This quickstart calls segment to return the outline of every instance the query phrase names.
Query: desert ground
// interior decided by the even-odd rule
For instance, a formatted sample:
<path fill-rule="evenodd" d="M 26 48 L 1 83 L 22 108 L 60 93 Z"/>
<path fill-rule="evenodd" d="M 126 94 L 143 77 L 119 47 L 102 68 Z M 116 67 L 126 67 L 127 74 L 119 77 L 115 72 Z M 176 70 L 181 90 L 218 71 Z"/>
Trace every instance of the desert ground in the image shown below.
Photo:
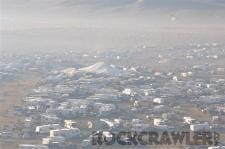
<path fill-rule="evenodd" d="M 40 76 L 36 73 L 26 73 L 28 74 L 19 75 L 17 79 L 9 81 L 10 82 L 1 82 L 0 85 L 1 104 L 0 105 L 0 130 L 4 130 L 15 131 L 17 127 L 19 127 L 22 122 L 23 122 L 24 118 L 25 117 L 19 117 L 15 115 L 14 114 L 14 107 L 23 104 L 23 98 L 37 85 L 40 80 Z M 15 138 L 15 140 L 11 141 L 4 140 L 0 140 L 0 149 L 14 149 L 18 148 L 18 144 L 23 143 L 37 143 L 37 141 L 31 141 L 33 140 L 27 141 L 22 141 Z"/>

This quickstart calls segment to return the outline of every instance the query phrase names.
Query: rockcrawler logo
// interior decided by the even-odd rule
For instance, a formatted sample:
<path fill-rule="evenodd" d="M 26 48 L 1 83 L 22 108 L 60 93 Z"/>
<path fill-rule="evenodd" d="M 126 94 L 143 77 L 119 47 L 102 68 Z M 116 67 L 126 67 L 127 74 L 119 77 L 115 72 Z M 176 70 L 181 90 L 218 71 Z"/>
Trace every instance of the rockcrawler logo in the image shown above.
<path fill-rule="evenodd" d="M 211 146 L 220 144 L 219 143 L 220 137 L 219 133 L 215 132 L 165 132 L 167 131 L 161 132 L 152 132 L 154 131 L 148 132 L 121 132 L 115 133 L 107 131 L 99 131 L 97 132 L 93 132 L 92 137 L 92 145 L 115 145 L 113 144 L 117 143 L 120 145 L 207 145 Z"/>

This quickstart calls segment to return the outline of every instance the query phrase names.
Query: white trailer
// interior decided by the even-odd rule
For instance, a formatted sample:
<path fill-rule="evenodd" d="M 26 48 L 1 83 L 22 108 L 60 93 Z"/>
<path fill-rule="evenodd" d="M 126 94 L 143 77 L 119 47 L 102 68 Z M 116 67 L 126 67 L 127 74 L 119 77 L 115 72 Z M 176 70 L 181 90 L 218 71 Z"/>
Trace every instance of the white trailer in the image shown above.
<path fill-rule="evenodd" d="M 21 144 L 20 146 L 19 144 L 19 149 L 49 149 L 48 146 L 42 145 L 35 145 L 25 144 Z"/>
<path fill-rule="evenodd" d="M 209 131 L 210 129 L 210 127 L 208 123 L 203 123 L 201 124 L 194 124 L 190 125 L 190 130 L 193 131 Z"/>
<path fill-rule="evenodd" d="M 61 129 L 51 130 L 50 133 L 50 137 L 61 136 L 65 137 L 65 139 L 70 139 L 78 137 L 80 137 L 80 129 L 76 128 L 72 128 L 70 129 Z"/>
<path fill-rule="evenodd" d="M 164 104 L 165 103 L 165 99 L 161 98 L 154 98 L 153 101 L 153 103 L 160 104 Z"/>
<path fill-rule="evenodd" d="M 37 126 L 36 129 L 36 133 L 43 134 L 51 133 L 50 132 L 50 130 L 60 129 L 62 127 L 58 124 L 50 124 L 48 125 Z"/>
<path fill-rule="evenodd" d="M 55 136 L 57 137 L 53 137 L 43 138 L 42 141 L 43 146 L 44 145 L 48 145 L 54 142 L 63 143 L 65 142 L 65 138 L 61 136 Z"/>

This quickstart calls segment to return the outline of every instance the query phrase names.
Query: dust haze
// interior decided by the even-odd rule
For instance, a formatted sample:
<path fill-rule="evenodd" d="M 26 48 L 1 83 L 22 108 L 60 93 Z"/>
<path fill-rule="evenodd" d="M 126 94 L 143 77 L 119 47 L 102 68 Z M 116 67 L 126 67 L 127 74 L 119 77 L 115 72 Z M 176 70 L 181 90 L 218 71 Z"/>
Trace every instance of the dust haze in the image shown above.
<path fill-rule="evenodd" d="M 160 0 L 156 1 L 152 0 L 38 0 L 1 0 L 1 51 L 11 51 L 22 52 L 26 51 L 67 50 L 118 50 L 137 49 L 141 46 L 158 47 L 167 47 L 182 46 L 194 42 L 198 43 L 211 42 L 215 42 L 224 43 L 225 28 L 224 30 L 225 23 L 224 19 L 225 15 L 225 2 L 218 0 L 176 0 L 166 1 Z"/>

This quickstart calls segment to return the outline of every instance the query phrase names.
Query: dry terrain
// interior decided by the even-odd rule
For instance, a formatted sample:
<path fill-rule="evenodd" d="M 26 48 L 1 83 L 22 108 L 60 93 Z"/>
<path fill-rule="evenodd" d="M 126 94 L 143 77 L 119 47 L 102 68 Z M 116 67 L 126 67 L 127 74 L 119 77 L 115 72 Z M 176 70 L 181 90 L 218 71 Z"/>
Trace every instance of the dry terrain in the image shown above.
<path fill-rule="evenodd" d="M 32 91 L 30 90 L 36 87 L 40 79 L 40 75 L 39 75 L 35 73 L 27 73 L 29 74 L 21 75 L 18 80 L 13 80 L 8 82 L 4 82 L 0 84 L 0 123 L 0 131 L 8 130 L 13 131 L 16 125 L 20 124 L 24 119 L 24 117 L 20 117 L 16 116 L 13 114 L 15 105 L 16 106 L 24 104 L 23 103 L 23 98 L 30 92 Z M 16 139 L 14 140 L 0 140 L 0 149 L 14 149 L 18 148 L 18 144 L 21 143 L 26 143 L 33 142 L 35 141 L 24 142 L 20 142 L 20 140 Z"/>

